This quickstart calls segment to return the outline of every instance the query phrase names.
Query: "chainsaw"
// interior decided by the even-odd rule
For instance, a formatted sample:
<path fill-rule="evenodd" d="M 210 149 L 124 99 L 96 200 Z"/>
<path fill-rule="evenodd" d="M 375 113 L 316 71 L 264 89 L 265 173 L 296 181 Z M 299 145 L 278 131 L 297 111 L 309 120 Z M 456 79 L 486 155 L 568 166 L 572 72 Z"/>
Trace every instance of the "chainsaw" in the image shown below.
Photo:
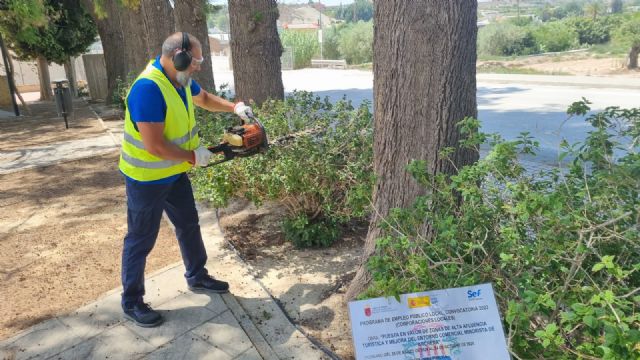
<path fill-rule="evenodd" d="M 212 162 L 205 167 L 222 163 L 237 158 L 249 157 L 258 154 L 265 153 L 271 145 L 278 146 L 285 146 L 302 136 L 311 135 L 322 132 L 323 128 L 318 126 L 282 136 L 270 142 L 264 127 L 258 119 L 251 117 L 252 123 L 246 123 L 243 121 L 241 125 L 233 126 L 226 129 L 220 144 L 208 148 L 212 153 L 225 156 L 220 160 Z"/>
<path fill-rule="evenodd" d="M 216 165 L 233 159 L 237 157 L 242 158 L 247 157 L 266 152 L 269 147 L 269 143 L 266 131 L 264 127 L 259 120 L 252 118 L 252 123 L 246 123 L 244 122 L 240 125 L 234 126 L 227 128 L 223 136 L 221 143 L 215 146 L 208 147 L 208 150 L 215 154 L 222 154 L 225 158 L 211 163 L 206 166 Z"/>

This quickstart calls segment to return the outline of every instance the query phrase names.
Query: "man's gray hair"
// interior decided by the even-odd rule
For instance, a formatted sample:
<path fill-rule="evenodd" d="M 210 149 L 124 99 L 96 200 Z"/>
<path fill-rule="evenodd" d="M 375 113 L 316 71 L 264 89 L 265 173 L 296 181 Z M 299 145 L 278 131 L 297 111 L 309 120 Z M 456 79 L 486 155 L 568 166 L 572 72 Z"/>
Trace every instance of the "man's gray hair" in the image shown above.
<path fill-rule="evenodd" d="M 168 57 L 172 57 L 174 54 L 176 49 L 181 49 L 182 45 L 183 33 L 181 32 L 176 32 L 165 39 L 162 46 L 162 55 Z M 189 50 L 190 50 L 196 47 L 201 48 L 201 44 L 199 40 L 195 36 L 188 34 L 190 46 Z"/>

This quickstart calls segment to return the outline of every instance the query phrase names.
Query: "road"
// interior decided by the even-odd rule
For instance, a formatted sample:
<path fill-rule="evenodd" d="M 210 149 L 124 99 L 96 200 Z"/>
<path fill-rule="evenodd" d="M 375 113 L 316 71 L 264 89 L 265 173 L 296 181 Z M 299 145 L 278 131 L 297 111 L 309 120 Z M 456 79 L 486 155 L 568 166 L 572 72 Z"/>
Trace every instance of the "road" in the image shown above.
<path fill-rule="evenodd" d="M 591 128 L 583 119 L 568 119 L 566 112 L 568 105 L 584 97 L 593 103 L 591 107 L 595 111 L 601 110 L 608 106 L 633 107 L 640 107 L 640 78 L 605 78 L 562 76 L 531 76 L 479 74 L 477 88 L 478 116 L 482 123 L 482 131 L 498 133 L 507 139 L 515 139 L 522 131 L 529 131 L 540 143 L 540 150 L 535 160 L 548 164 L 557 164 L 557 153 L 561 140 L 565 139 L 571 143 L 583 140 Z M 287 93 L 296 90 L 312 91 L 317 95 L 323 97 L 327 96 L 334 102 L 345 96 L 357 105 L 365 100 L 372 101 L 373 76 L 371 72 L 353 70 L 303 69 L 291 71 L 283 71 L 283 83 Z M 228 84 L 233 87 L 232 72 L 215 72 L 216 84 Z"/>

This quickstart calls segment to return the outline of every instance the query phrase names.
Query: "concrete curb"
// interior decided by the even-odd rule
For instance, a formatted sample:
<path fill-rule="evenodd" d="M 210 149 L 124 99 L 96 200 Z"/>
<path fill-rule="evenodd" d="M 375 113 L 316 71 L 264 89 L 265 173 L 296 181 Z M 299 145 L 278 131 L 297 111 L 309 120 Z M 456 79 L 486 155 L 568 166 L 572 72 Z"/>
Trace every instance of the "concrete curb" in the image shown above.
<path fill-rule="evenodd" d="M 102 118 L 95 110 L 91 104 L 85 99 L 83 99 L 87 104 L 88 107 L 95 116 L 98 119 L 101 126 L 110 136 L 112 140 L 116 146 L 120 146 L 120 143 L 110 129 L 107 127 Z"/>
<path fill-rule="evenodd" d="M 255 340 L 256 349 L 260 350 L 259 346 L 267 345 L 273 352 L 266 350 L 265 354 L 261 353 L 267 360 L 272 353 L 278 359 L 336 359 L 322 350 L 293 324 L 288 316 L 254 276 L 251 267 L 243 261 L 224 238 L 218 223 L 214 209 L 208 208 L 204 203 L 196 203 L 200 217 L 200 224 L 207 252 L 211 258 L 215 257 L 220 262 L 207 267 L 211 269 L 222 269 L 225 273 L 234 275 L 229 280 L 232 287 L 232 294 L 223 297 L 231 310 L 238 310 L 240 315 L 235 316 L 242 325 L 242 313 L 246 314 L 251 325 L 247 323 L 247 334 L 253 342 L 252 335 L 259 335 L 265 340 L 265 344 L 261 344 L 261 340 Z M 257 333 L 252 332 L 256 329 Z"/>
<path fill-rule="evenodd" d="M 288 314 L 285 309 L 277 298 L 273 296 L 264 284 L 258 279 L 257 280 L 254 276 L 253 280 L 260 285 L 260 286 L 270 297 L 274 303 L 278 306 L 283 314 L 294 327 L 301 333 L 312 343 L 317 347 L 323 351 L 330 359 L 335 360 L 340 360 L 340 357 L 332 351 L 326 347 L 320 342 L 307 333 L 299 326 L 298 326 Z M 225 241 L 228 245 L 233 251 L 239 260 L 249 269 L 253 271 L 253 267 L 243 259 L 240 255 L 239 251 L 235 248 L 231 242 L 227 241 L 225 237 Z M 216 220 L 219 225 L 219 213 L 218 209 L 215 209 Z M 220 226 L 220 231 L 224 239 L 224 232 Z"/>

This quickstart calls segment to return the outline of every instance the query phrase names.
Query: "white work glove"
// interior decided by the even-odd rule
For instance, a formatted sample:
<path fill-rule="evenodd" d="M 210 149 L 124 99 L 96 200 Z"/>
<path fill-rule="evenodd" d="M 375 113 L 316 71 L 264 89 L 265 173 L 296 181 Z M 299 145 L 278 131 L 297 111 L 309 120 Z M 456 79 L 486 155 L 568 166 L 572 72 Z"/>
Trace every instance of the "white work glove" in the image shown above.
<path fill-rule="evenodd" d="M 251 107 L 248 106 L 243 103 L 245 102 L 239 102 L 235 104 L 234 109 L 234 113 L 239 116 L 242 120 L 247 121 L 254 117 Z"/>
<path fill-rule="evenodd" d="M 208 165 L 210 160 L 213 155 L 214 154 L 210 151 L 204 146 L 201 146 L 194 150 L 193 150 L 195 162 L 194 165 L 197 166 L 204 166 Z"/>

